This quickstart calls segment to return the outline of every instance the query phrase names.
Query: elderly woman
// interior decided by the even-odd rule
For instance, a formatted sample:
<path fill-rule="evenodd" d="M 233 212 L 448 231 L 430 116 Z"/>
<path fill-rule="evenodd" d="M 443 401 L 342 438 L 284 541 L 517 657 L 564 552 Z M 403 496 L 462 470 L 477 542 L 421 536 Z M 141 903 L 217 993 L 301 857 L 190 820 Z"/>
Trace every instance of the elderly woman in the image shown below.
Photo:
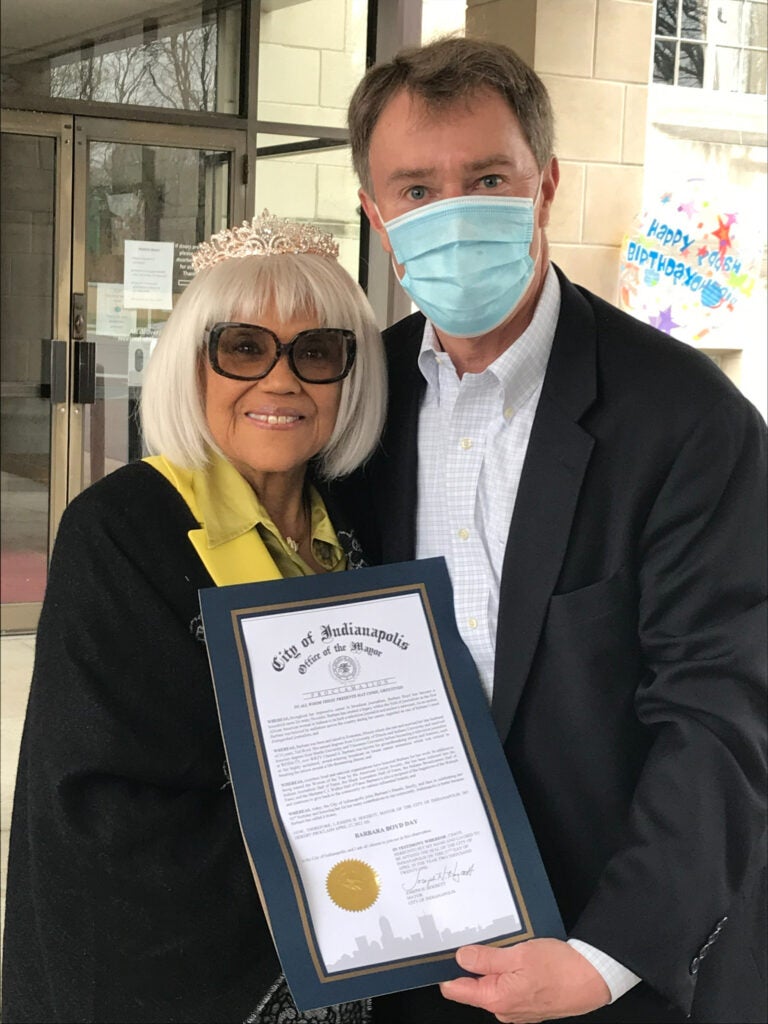
<path fill-rule="evenodd" d="M 142 410 L 145 439 L 155 455 L 117 470 L 82 493 L 68 508 L 59 527 L 38 634 L 36 658 L 20 760 L 11 837 L 4 950 L 4 1022 L 223 1022 L 300 1020 L 287 993 L 239 831 L 220 733 L 196 595 L 200 587 L 341 570 L 362 561 L 348 525 L 330 519 L 316 483 L 351 472 L 373 451 L 381 429 L 386 391 L 379 335 L 364 293 L 337 263 L 335 242 L 307 226 L 283 222 L 265 214 L 251 224 L 216 237 L 199 252 L 200 269 L 168 320 L 150 363 Z M 308 1015 L 310 1020 L 363 1021 L 368 1007 L 351 1003 Z"/>

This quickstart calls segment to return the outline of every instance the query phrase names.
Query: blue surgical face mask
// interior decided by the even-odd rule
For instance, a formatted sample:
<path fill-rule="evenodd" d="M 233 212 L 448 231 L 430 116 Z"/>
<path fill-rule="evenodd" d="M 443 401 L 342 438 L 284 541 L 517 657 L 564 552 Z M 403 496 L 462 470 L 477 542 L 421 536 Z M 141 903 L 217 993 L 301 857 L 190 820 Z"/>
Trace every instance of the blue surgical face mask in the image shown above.
<path fill-rule="evenodd" d="M 453 337 L 474 337 L 487 333 L 505 322 L 519 305 L 533 277 L 535 264 L 530 255 L 536 198 L 468 196 L 441 200 L 408 212 L 384 224 L 395 260 L 406 268 L 400 283 L 416 305 L 440 330 Z"/>

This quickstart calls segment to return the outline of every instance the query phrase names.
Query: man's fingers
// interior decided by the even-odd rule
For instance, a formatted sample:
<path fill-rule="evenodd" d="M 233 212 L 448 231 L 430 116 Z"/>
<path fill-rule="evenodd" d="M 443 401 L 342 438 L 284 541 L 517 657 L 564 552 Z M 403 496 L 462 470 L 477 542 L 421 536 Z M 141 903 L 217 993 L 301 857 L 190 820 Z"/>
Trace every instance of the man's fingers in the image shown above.
<path fill-rule="evenodd" d="M 481 976 L 473 978 L 461 978 L 442 983 L 440 987 L 444 997 L 464 1004 L 482 1007 L 494 1013 L 497 1007 L 515 997 L 515 993 L 518 988 L 517 977 L 517 957 L 512 949 L 478 945 L 460 947 L 456 954 L 457 962 L 463 969 Z"/>
<path fill-rule="evenodd" d="M 440 984 L 440 988 L 444 997 L 460 1003 L 487 1008 L 495 1004 L 499 994 L 499 979 L 497 975 L 488 975 L 480 978 L 461 978 Z"/>
<path fill-rule="evenodd" d="M 456 1002 L 471 1005 L 477 1005 L 480 998 L 478 991 L 478 979 L 462 978 L 441 983 L 439 987 L 443 996 Z"/>
<path fill-rule="evenodd" d="M 470 945 L 458 949 L 456 955 L 457 962 L 463 969 L 475 974 L 484 975 L 508 973 L 515 970 L 517 958 L 515 949 L 478 945 Z"/>

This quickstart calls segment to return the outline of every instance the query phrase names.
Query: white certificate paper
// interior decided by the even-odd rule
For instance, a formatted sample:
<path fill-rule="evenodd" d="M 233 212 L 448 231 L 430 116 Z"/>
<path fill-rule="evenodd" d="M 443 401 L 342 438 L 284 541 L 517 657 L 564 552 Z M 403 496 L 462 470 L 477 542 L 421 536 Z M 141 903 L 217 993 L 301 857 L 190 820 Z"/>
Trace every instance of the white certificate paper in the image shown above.
<path fill-rule="evenodd" d="M 445 691 L 422 602 L 415 593 L 336 607 L 313 608 L 298 617 L 295 612 L 277 612 L 244 621 L 243 628 L 255 700 L 277 805 L 306 896 L 325 967 L 331 971 L 377 963 L 383 959 L 444 950 L 519 930 L 520 916 L 500 859 L 482 798 Z"/>
<path fill-rule="evenodd" d="M 242 830 L 287 980 L 298 1007 L 305 1009 L 459 976 L 453 953 L 460 945 L 479 942 L 507 944 L 542 934 L 562 934 L 557 911 L 471 660 L 456 633 L 447 572 L 442 558 L 310 579 L 282 581 L 201 592 L 201 604 L 224 738 Z M 520 882 L 516 854 L 522 859 L 536 910 L 532 912 Z M 260 599 L 254 604 L 241 603 L 244 594 Z"/>

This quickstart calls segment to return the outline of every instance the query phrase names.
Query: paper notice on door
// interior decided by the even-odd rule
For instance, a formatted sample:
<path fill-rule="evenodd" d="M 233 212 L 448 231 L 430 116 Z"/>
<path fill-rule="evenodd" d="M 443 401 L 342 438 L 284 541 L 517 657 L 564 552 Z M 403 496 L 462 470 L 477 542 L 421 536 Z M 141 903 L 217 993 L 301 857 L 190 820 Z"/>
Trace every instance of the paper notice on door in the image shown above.
<path fill-rule="evenodd" d="M 98 282 L 94 285 L 96 289 L 96 334 L 117 337 L 127 337 L 136 331 L 137 314 L 135 309 L 126 310 L 124 304 L 124 287 L 122 283 Z"/>
<path fill-rule="evenodd" d="M 174 244 L 170 242 L 158 242 L 127 240 L 124 244 L 124 297 L 123 304 L 125 308 L 160 310 L 169 310 L 173 309 L 172 296 L 174 253 Z"/>

